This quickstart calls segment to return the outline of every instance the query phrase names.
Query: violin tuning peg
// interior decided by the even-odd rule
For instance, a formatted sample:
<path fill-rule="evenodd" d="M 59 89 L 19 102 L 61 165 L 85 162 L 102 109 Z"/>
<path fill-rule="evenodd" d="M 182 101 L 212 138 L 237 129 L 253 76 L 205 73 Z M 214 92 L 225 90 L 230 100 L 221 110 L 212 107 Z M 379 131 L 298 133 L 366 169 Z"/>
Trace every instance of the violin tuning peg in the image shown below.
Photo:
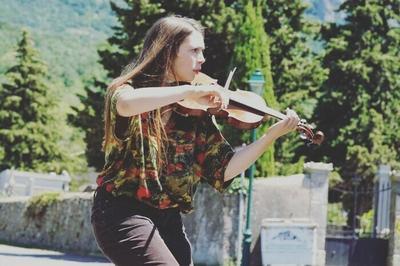
<path fill-rule="evenodd" d="M 306 119 L 300 119 L 300 124 L 306 125 L 307 123 Z"/>

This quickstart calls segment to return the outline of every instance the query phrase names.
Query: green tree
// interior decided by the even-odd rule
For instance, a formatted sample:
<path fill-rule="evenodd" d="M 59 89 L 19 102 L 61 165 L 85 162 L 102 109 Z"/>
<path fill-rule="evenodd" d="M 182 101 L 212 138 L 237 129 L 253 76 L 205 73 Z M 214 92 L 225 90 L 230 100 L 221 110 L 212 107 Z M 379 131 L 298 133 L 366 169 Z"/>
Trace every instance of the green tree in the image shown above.
<path fill-rule="evenodd" d="M 295 110 L 300 117 L 309 121 L 312 116 L 317 102 L 316 95 L 322 83 L 326 78 L 327 73 L 321 66 L 321 61 L 317 52 L 317 44 L 314 40 L 319 29 L 319 25 L 303 17 L 308 6 L 303 1 L 299 0 L 290 1 L 278 0 L 265 0 L 263 6 L 264 28 L 270 38 L 270 47 L 271 69 L 274 86 L 274 90 L 280 109 L 290 108 Z M 290 134 L 278 140 L 275 145 L 276 149 L 275 156 L 278 173 L 284 175 L 296 173 L 302 171 L 304 160 L 304 143 L 300 139 L 298 134 Z"/>
<path fill-rule="evenodd" d="M 81 106 L 72 107 L 74 114 L 70 114 L 68 118 L 71 124 L 82 129 L 85 133 L 84 140 L 86 144 L 85 154 L 86 156 L 88 165 L 93 166 L 98 172 L 104 166 L 104 153 L 101 151 L 102 141 L 104 133 L 104 126 L 101 119 L 104 109 L 104 104 L 105 91 L 98 88 L 105 88 L 106 84 L 95 79 L 89 81 L 85 87 L 86 95 L 78 95 L 81 102 Z"/>
<path fill-rule="evenodd" d="M 398 80 L 400 73 L 400 1 L 366 1 L 354 0 L 344 2 L 339 9 L 347 15 L 345 22 L 339 25 L 332 23 L 322 28 L 322 39 L 326 44 L 326 53 L 323 59 L 323 66 L 329 69 L 328 79 L 323 83 L 323 93 L 320 95 L 315 117 L 327 137 L 327 141 L 323 145 L 321 151 L 311 156 L 324 157 L 338 167 L 345 182 L 355 175 L 362 177 L 361 186 L 367 186 L 371 184 L 378 165 L 382 163 L 387 163 L 393 166 L 400 160 L 400 124 L 398 119 L 400 112 L 400 84 Z M 370 208 L 370 199 L 363 198 L 362 212 Z"/>
<path fill-rule="evenodd" d="M 237 22 L 237 31 L 235 35 L 235 44 L 232 62 L 232 66 L 238 66 L 235 83 L 233 81 L 233 86 L 239 89 L 248 89 L 247 81 L 256 69 L 260 69 L 264 76 L 266 82 L 264 86 L 263 97 L 269 107 L 276 108 L 278 105 L 274 96 L 269 47 L 270 41 L 264 29 L 263 20 L 261 10 L 261 1 L 254 5 L 252 1 L 244 1 L 239 7 L 238 13 L 242 14 L 240 18 Z M 274 149 L 272 145 L 257 162 L 256 167 L 258 172 L 258 176 L 269 176 L 275 174 L 274 159 Z M 239 146 L 241 141 L 248 141 L 249 137 L 247 133 L 243 135 L 233 128 L 224 130 L 226 135 L 233 139 L 232 143 Z M 270 124 L 270 122 L 258 129 L 259 133 L 264 132 Z"/>
<path fill-rule="evenodd" d="M 0 101 L 2 104 L 0 111 L 0 141 L 2 145 L 0 149 L 1 162 L 0 169 L 12 168 L 27 169 L 42 171 L 53 171 L 60 172 L 65 169 L 69 170 L 73 169 L 73 163 L 77 161 L 68 156 L 62 146 L 63 140 L 62 129 L 63 115 L 58 111 L 58 107 L 55 96 L 46 83 L 47 75 L 47 69 L 43 62 L 40 60 L 27 31 L 23 31 L 21 40 L 18 44 L 16 54 L 17 64 L 9 69 L 6 73 L 6 78 L 8 81 L 1 85 Z"/>

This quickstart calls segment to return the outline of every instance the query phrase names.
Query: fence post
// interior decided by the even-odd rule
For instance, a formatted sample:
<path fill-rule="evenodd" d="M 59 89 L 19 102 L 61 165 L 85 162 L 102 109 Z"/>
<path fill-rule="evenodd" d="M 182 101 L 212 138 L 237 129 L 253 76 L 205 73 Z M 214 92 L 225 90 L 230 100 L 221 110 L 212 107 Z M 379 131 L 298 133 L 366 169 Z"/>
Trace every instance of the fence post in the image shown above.
<path fill-rule="evenodd" d="M 14 169 L 11 169 L 10 171 L 8 180 L 5 187 L 5 191 L 7 196 L 12 196 L 14 195 L 15 185 L 14 173 Z"/>
<path fill-rule="evenodd" d="M 391 203 L 392 202 L 390 209 L 390 232 L 389 237 L 387 265 L 390 266 L 395 266 L 400 265 L 400 209 L 399 211 L 400 203 L 400 172 L 393 172 L 392 175 Z"/>
<path fill-rule="evenodd" d="M 379 167 L 377 174 L 378 180 L 377 179 L 378 186 L 378 190 L 376 194 L 378 198 L 376 208 L 374 212 L 376 223 L 374 226 L 375 231 L 374 235 L 379 235 L 388 230 L 390 226 L 389 222 L 390 210 L 390 198 L 391 192 L 390 194 L 391 180 L 390 182 L 391 169 L 389 165 L 385 165 L 381 164 Z"/>
<path fill-rule="evenodd" d="M 34 190 L 34 179 L 31 175 L 31 177 L 29 177 L 26 189 L 26 196 L 33 196 Z"/>

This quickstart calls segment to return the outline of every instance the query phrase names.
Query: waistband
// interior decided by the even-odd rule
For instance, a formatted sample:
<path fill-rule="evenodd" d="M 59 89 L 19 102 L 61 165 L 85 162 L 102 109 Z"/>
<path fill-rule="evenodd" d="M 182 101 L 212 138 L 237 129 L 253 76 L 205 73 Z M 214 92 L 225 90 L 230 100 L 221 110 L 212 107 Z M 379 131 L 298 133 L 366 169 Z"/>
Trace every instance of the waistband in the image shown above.
<path fill-rule="evenodd" d="M 141 201 L 134 197 L 123 195 L 114 196 L 110 192 L 106 191 L 104 187 L 98 187 L 94 193 L 94 202 L 99 201 L 104 201 L 109 204 L 117 206 L 122 208 L 126 207 L 130 209 L 135 209 L 147 212 L 154 213 L 158 213 L 179 212 L 179 208 L 177 207 L 161 209 L 155 207 L 150 205 L 145 202 Z"/>

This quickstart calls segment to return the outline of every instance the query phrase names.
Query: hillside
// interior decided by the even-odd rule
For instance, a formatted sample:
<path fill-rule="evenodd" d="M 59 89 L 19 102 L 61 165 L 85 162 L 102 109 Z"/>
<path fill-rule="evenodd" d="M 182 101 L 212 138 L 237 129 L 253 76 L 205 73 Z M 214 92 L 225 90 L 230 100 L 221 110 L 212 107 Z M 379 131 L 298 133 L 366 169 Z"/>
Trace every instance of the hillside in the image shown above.
<path fill-rule="evenodd" d="M 111 10 L 108 0 L 34 0 L 30 1 L 18 0 L 0 0 L 0 40 L 0 73 L 2 73 L 14 63 L 14 51 L 21 34 L 21 29 L 27 29 L 31 34 L 43 60 L 48 64 L 50 76 L 53 84 L 58 87 L 68 95 L 82 91 L 84 80 L 93 75 L 102 75 L 102 67 L 97 63 L 98 57 L 96 52 L 99 45 L 105 42 L 106 38 L 112 34 L 112 27 L 117 21 Z M 73 97 L 69 96 L 67 101 L 73 101 Z"/>

